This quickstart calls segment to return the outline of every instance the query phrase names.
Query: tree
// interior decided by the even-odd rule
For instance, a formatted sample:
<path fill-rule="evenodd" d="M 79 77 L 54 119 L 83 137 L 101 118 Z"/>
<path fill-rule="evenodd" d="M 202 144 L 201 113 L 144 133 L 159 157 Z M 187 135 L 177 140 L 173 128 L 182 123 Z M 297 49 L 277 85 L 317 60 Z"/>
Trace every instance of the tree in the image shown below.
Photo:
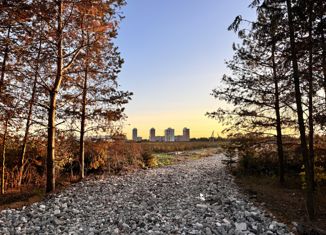
<path fill-rule="evenodd" d="M 293 80 L 295 88 L 295 93 L 297 113 L 298 122 L 298 126 L 300 134 L 301 147 L 301 151 L 304 161 L 305 170 L 307 182 L 307 191 L 306 189 L 307 195 L 306 204 L 308 213 L 310 219 L 314 219 L 314 213 L 315 215 L 314 206 L 314 195 L 313 190 L 314 180 L 311 162 L 309 158 L 309 153 L 307 145 L 306 136 L 306 131 L 304 119 L 303 114 L 302 101 L 302 97 L 300 87 L 300 80 L 297 53 L 296 45 L 294 24 L 293 17 L 293 13 L 291 0 L 286 0 L 288 20 L 289 33 L 290 37 L 290 43 L 291 55 L 293 74 Z"/>
<path fill-rule="evenodd" d="M 29 138 L 30 133 L 30 129 L 32 125 L 33 111 L 36 101 L 38 93 L 39 72 L 41 64 L 41 58 L 44 57 L 42 53 L 42 33 L 42 29 L 40 29 L 41 31 L 37 31 L 39 34 L 37 39 L 35 45 L 29 46 L 30 51 L 29 55 L 33 58 L 35 56 L 34 64 L 30 65 L 31 70 L 31 76 L 33 79 L 27 78 L 32 81 L 31 90 L 30 94 L 30 98 L 27 103 L 27 108 L 26 123 L 22 143 L 19 159 L 20 159 L 18 187 L 20 188 L 23 180 L 24 169 L 25 165 L 25 160 L 26 150 Z M 42 28 L 42 24 L 40 27 Z M 37 38 L 37 36 L 34 37 Z"/>
<path fill-rule="evenodd" d="M 233 72 L 235 76 L 231 77 L 225 75 L 222 80 L 226 86 L 221 89 L 215 89 L 212 94 L 217 98 L 224 100 L 233 104 L 235 108 L 230 112 L 222 110 L 208 114 L 211 117 L 219 117 L 222 121 L 229 117 L 237 122 L 231 123 L 231 129 L 242 127 L 242 130 L 264 134 L 259 129 L 268 131 L 271 128 L 275 128 L 276 136 L 276 143 L 279 160 L 279 171 L 280 183 L 284 183 L 284 158 L 282 138 L 282 125 L 290 125 L 293 121 L 288 117 L 281 117 L 281 110 L 285 108 L 286 104 L 281 101 L 289 97 L 283 86 L 280 89 L 281 81 L 284 85 L 286 72 L 282 70 L 280 65 L 284 63 L 284 59 L 278 49 L 283 42 L 280 39 L 281 34 L 280 29 L 282 25 L 279 20 L 280 10 L 274 7 L 272 13 L 265 8 L 269 6 L 258 7 L 258 18 L 257 22 L 249 22 L 253 27 L 249 30 L 244 29 L 239 30 L 239 25 L 243 20 L 240 16 L 236 17 L 234 23 L 230 26 L 229 30 L 239 31 L 239 35 L 243 42 L 241 47 L 233 45 L 235 52 L 234 59 L 226 63 Z"/>
<path fill-rule="evenodd" d="M 85 33 L 90 25 L 98 31 L 106 32 L 110 31 L 110 24 L 104 20 L 104 24 L 99 20 L 92 21 L 87 25 L 84 21 L 86 16 L 92 18 L 99 12 L 98 19 L 105 19 L 114 17 L 116 13 L 115 10 L 122 6 L 125 2 L 120 0 L 108 1 L 69 1 L 59 0 L 53 3 L 52 2 L 40 3 L 40 12 L 48 11 L 49 13 L 42 15 L 42 19 L 47 26 L 44 33 L 47 40 L 48 51 L 55 52 L 48 62 L 51 69 L 50 74 L 57 74 L 54 76 L 49 76 L 42 84 L 46 84 L 45 89 L 45 95 L 49 98 L 48 111 L 48 138 L 47 161 L 47 184 L 46 191 L 51 193 L 55 188 L 55 167 L 54 163 L 55 159 L 56 119 L 58 109 L 57 102 L 60 97 L 60 92 L 61 88 L 68 89 L 69 84 L 68 82 L 72 75 L 74 66 L 83 52 L 89 46 L 85 37 Z M 80 80 L 81 76 L 75 76 L 75 79 Z M 108 36 L 103 38 L 109 40 Z M 95 37 L 95 41 L 99 40 Z"/>
<path fill-rule="evenodd" d="M 87 45 L 82 51 L 74 68 L 75 76 L 71 84 L 72 90 L 65 95 L 66 99 L 71 101 L 68 105 L 66 112 L 74 121 L 75 117 L 79 122 L 79 128 L 75 127 L 74 130 L 78 130 L 79 134 L 79 154 L 80 176 L 81 180 L 85 175 L 84 171 L 85 165 L 84 153 L 85 151 L 85 136 L 87 132 L 95 132 L 99 130 L 106 131 L 111 127 L 110 122 L 120 120 L 123 116 L 122 114 L 124 110 L 121 106 L 127 103 L 132 93 L 128 92 L 118 91 L 117 76 L 123 62 L 116 48 L 111 40 L 117 35 L 116 30 L 116 26 L 120 18 L 116 19 L 110 15 L 106 17 L 98 17 L 106 14 L 103 10 L 103 6 L 98 5 L 95 7 L 88 6 L 88 9 L 92 9 L 92 14 L 88 13 L 84 16 L 82 23 L 82 33 Z M 96 123 L 91 121 L 96 119 Z"/>
<path fill-rule="evenodd" d="M 276 127 L 278 151 L 280 168 L 280 181 L 283 181 L 282 177 L 284 170 L 282 166 L 283 159 L 282 148 L 282 129 L 289 124 L 294 133 L 298 133 L 305 172 L 306 194 L 306 206 L 310 220 L 314 218 L 314 188 L 315 184 L 314 173 L 315 138 L 317 133 L 323 130 L 325 123 L 325 96 L 319 95 L 325 92 L 325 38 L 324 33 L 325 17 L 325 2 L 318 0 L 301 1 L 281 0 L 253 0 L 251 6 L 257 8 L 258 16 L 256 22 L 250 22 L 253 27 L 249 30 L 238 30 L 240 23 L 244 20 L 239 15 L 229 28 L 238 31 L 243 44 L 239 46 L 234 46 L 235 56 L 227 65 L 233 71 L 233 76 L 224 76 L 223 81 L 225 86 L 220 89 L 214 89 L 213 95 L 232 104 L 234 108 L 230 111 L 221 109 L 208 115 L 212 117 L 217 117 L 221 120 L 230 120 L 231 128 L 236 129 L 241 128 L 248 132 L 257 131 L 257 126 L 261 128 Z M 293 119 L 296 115 L 296 124 L 293 126 Z M 270 119 L 271 115 L 275 115 L 273 119 Z"/>
<path fill-rule="evenodd" d="M 57 0 L 59 1 L 51 2 L 35 1 L 34 4 L 39 5 L 37 9 L 39 10 L 38 14 L 46 26 L 44 32 L 44 36 L 47 40 L 48 51 L 52 51 L 51 55 L 54 57 L 48 60 L 50 68 L 53 68 L 53 73 L 56 76 L 49 76 L 43 83 L 48 99 L 49 97 L 48 112 L 48 122 L 47 126 L 48 130 L 47 159 L 47 178 L 46 191 L 49 192 L 55 190 L 55 167 L 54 163 L 55 159 L 56 123 L 57 100 L 64 77 L 75 61 L 81 50 L 85 46 L 77 26 L 79 25 L 80 17 L 82 14 L 81 9 L 76 6 L 84 4 L 87 1 L 73 1 Z"/>
<path fill-rule="evenodd" d="M 23 48 L 21 46 L 21 39 L 24 35 L 23 27 L 25 23 L 29 18 L 29 9 L 24 1 L 18 4 L 14 1 L 3 1 L 1 6 L 2 10 L 0 14 L 0 19 L 2 26 L 0 29 L 0 46 L 2 50 L 0 55 L 2 60 L 1 64 L 0 87 L 0 122 L 2 122 L 3 127 L 2 150 L 1 156 L 2 160 L 1 164 L 2 172 L 1 189 L 2 195 L 5 191 L 5 176 L 6 154 L 7 141 L 10 135 L 10 128 L 14 128 L 19 131 L 19 125 L 17 121 L 22 110 L 22 100 L 23 98 L 18 89 L 21 83 L 21 77 L 17 75 L 17 71 L 21 69 L 20 56 L 23 52 Z"/>
<path fill-rule="evenodd" d="M 80 122 L 81 136 L 80 158 L 83 159 L 85 133 L 89 131 L 104 130 L 106 125 L 123 118 L 124 105 L 130 98 L 131 93 L 118 90 L 117 76 L 123 61 L 112 41 L 117 34 L 117 29 L 121 18 L 120 9 L 126 2 L 122 0 L 77 0 L 67 1 L 69 0 L 43 1 L 38 0 L 26 1 L 16 1 L 6 0 L 1 2 L 0 23 L 0 108 L 0 123 L 3 127 L 3 156 L 2 166 L 5 167 L 5 160 L 6 140 L 13 137 L 22 141 L 18 162 L 19 171 L 18 176 L 18 187 L 22 186 L 30 135 L 44 133 L 42 128 L 46 126 L 47 134 L 47 177 L 46 192 L 55 191 L 55 169 L 60 165 L 55 155 L 60 153 L 60 149 L 56 148 L 56 143 L 64 140 L 63 136 L 56 137 L 57 132 L 66 130 L 71 117 L 64 114 L 64 109 L 79 110 L 78 118 Z M 70 94 L 76 97 L 76 102 L 71 102 L 65 94 Z M 16 134 L 11 135 L 11 128 L 16 128 Z M 25 123 L 23 128 L 17 123 Z M 47 116 L 47 123 L 44 122 L 44 116 Z M 62 123 L 62 130 L 57 127 Z"/>

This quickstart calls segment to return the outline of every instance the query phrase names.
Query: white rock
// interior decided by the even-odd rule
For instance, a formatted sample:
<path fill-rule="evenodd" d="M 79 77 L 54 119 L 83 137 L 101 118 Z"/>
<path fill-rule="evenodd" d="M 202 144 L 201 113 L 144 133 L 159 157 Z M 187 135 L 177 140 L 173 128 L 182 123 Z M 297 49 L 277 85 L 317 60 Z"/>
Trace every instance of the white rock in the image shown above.
<path fill-rule="evenodd" d="M 57 215 L 61 213 L 62 212 L 58 209 L 54 211 L 54 215 Z"/>
<path fill-rule="evenodd" d="M 208 206 L 204 204 L 197 204 L 196 206 L 197 208 L 201 208 L 205 209 L 209 207 Z"/>
<path fill-rule="evenodd" d="M 224 218 L 223 221 L 223 223 L 229 225 L 230 224 L 230 220 L 229 222 L 228 220 Z"/>
<path fill-rule="evenodd" d="M 195 225 L 195 227 L 199 228 L 203 228 L 203 225 L 202 224 L 197 222 Z"/>
<path fill-rule="evenodd" d="M 78 214 L 80 211 L 74 208 L 72 210 L 73 213 Z"/>
<path fill-rule="evenodd" d="M 129 225 L 125 223 L 123 223 L 122 226 L 124 229 L 130 229 Z"/>
<path fill-rule="evenodd" d="M 241 231 L 243 231 L 247 230 L 247 224 L 245 223 L 235 223 L 236 229 L 236 230 Z"/>

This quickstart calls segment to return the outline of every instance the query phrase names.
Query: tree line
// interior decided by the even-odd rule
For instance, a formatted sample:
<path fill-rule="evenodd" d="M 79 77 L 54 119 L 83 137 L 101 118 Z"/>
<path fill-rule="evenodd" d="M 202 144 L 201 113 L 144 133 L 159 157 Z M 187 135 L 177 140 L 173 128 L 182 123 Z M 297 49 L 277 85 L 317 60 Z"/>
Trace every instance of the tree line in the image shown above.
<path fill-rule="evenodd" d="M 249 6 L 257 11 L 257 17 L 254 21 L 250 21 L 238 15 L 228 29 L 237 32 L 241 42 L 233 45 L 234 55 L 232 59 L 227 62 L 227 67 L 232 71 L 232 75 L 223 75 L 222 84 L 219 88 L 214 89 L 212 94 L 214 97 L 232 104 L 232 108 L 221 108 L 206 115 L 228 124 L 227 131 L 234 133 L 252 133 L 264 135 L 275 135 L 276 144 L 279 166 L 279 177 L 280 183 L 284 184 L 284 133 L 298 135 L 300 142 L 300 150 L 304 167 L 306 187 L 306 208 L 310 219 L 314 219 L 316 206 L 314 198 L 315 186 L 315 161 L 316 155 L 315 150 L 316 136 L 325 134 L 326 108 L 326 44 L 325 39 L 326 17 L 326 2 L 322 0 L 253 0 Z"/>
<path fill-rule="evenodd" d="M 1 137 L 1 194 L 5 193 L 5 187 L 8 180 L 6 173 L 7 148 L 9 143 L 18 143 L 19 149 L 14 153 L 17 159 L 15 163 L 18 168 L 18 188 L 23 184 L 27 164 L 26 153 L 32 142 L 46 143 L 46 193 L 55 190 L 56 171 L 59 167 L 61 159 L 58 159 L 58 145 L 64 144 L 63 137 L 69 133 L 79 140 L 78 162 L 80 179 L 84 178 L 85 160 L 85 136 L 99 132 L 103 133 L 112 132 L 118 122 L 124 118 L 124 105 L 131 99 L 132 93 L 120 90 L 117 78 L 123 62 L 117 47 L 114 43 L 119 25 L 122 18 L 121 7 L 125 5 L 125 0 L 28 0 L 24 1 L 2 0 L 0 8 L 0 113 Z"/>

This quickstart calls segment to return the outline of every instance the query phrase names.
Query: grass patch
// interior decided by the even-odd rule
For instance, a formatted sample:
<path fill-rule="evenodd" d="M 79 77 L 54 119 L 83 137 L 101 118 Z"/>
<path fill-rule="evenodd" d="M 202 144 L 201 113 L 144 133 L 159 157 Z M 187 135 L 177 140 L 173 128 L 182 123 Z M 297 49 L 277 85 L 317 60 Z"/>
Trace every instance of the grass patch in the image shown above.
<path fill-rule="evenodd" d="M 212 155 L 220 153 L 220 151 L 216 148 L 208 148 L 204 149 L 196 150 L 184 151 L 180 151 L 169 153 L 155 153 L 151 155 L 156 159 L 157 164 L 158 165 L 154 167 L 160 167 L 167 166 L 191 160 L 196 160 L 200 159 L 204 157 L 212 156 Z"/>
<path fill-rule="evenodd" d="M 175 156 L 174 156 L 170 154 L 162 153 L 158 153 L 160 154 L 154 154 L 154 156 L 157 160 L 158 165 L 157 166 L 159 167 L 166 166 L 174 164 L 175 160 Z"/>
<path fill-rule="evenodd" d="M 217 142 L 200 141 L 202 142 L 145 142 L 139 143 L 139 144 L 144 151 L 149 151 L 155 153 L 168 153 L 180 151 L 185 151 L 198 150 L 210 148 L 215 148 L 217 147 L 221 144 Z"/>

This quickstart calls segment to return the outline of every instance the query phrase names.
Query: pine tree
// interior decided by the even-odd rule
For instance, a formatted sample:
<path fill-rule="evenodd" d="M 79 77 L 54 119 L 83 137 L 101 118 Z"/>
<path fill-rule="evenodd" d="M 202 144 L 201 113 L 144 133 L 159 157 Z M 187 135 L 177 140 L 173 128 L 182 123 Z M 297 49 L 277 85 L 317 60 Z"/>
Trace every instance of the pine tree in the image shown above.
<path fill-rule="evenodd" d="M 79 133 L 79 154 L 80 176 L 81 180 L 85 175 L 84 171 L 85 165 L 84 153 L 85 151 L 85 136 L 87 132 L 91 132 L 95 133 L 99 130 L 104 132 L 111 127 L 110 123 L 119 120 L 123 117 L 122 113 L 124 110 L 121 106 L 127 103 L 130 98 L 131 92 L 117 91 L 117 76 L 123 62 L 116 48 L 111 40 L 117 35 L 115 26 L 121 18 L 116 19 L 109 17 L 106 18 L 98 17 L 109 13 L 103 11 L 104 7 L 100 5 L 87 7 L 92 10 L 83 18 L 82 27 L 82 32 L 86 42 L 86 46 L 82 51 L 74 68 L 75 74 L 71 84 L 73 89 L 65 95 L 66 99 L 70 100 L 67 104 L 66 114 L 71 117 L 74 123 L 76 117 L 79 122 L 79 128 L 73 128 L 74 130 L 78 129 Z"/>

